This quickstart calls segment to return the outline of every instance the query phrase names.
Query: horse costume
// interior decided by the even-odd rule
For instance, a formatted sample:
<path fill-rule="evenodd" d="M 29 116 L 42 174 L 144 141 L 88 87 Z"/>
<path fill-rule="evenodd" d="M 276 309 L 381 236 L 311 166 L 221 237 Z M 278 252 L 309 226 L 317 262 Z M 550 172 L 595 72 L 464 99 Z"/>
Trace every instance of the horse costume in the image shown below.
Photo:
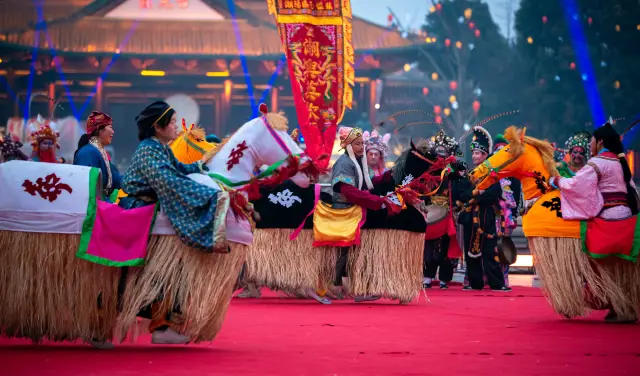
<path fill-rule="evenodd" d="M 311 247 L 315 240 L 314 229 L 315 213 L 311 214 L 317 206 L 333 200 L 318 184 L 306 189 L 296 187 L 289 182 L 275 189 L 265 189 L 260 200 L 254 201 L 255 209 L 260 213 L 261 219 L 257 224 L 254 242 L 248 251 L 246 277 L 249 281 L 286 291 L 326 288 L 333 284 L 336 273 L 335 267 L 338 256 L 337 248 L 330 246 Z M 378 295 L 407 302 L 415 298 L 421 290 L 424 235 L 426 227 L 424 214 L 408 205 L 400 214 L 391 217 L 384 211 L 366 210 L 365 219 L 360 232 L 360 243 L 349 252 L 347 263 L 347 273 L 350 279 L 349 293 L 359 296 Z M 424 180 L 425 172 L 433 176 L 433 181 L 438 181 L 446 162 L 429 153 L 431 148 L 426 144 L 412 145 L 403 153 L 393 168 L 379 180 L 375 178 L 373 194 L 385 195 L 400 186 Z"/>
<path fill-rule="evenodd" d="M 140 218 L 117 210 L 117 206 L 100 201 L 100 169 L 80 166 L 14 161 L 0 164 L 0 188 L 4 194 L 0 198 L 0 329 L 8 337 L 25 337 L 37 342 L 44 338 L 55 340 L 93 339 L 112 341 L 121 340 L 128 331 L 135 332 L 136 316 L 141 309 L 155 302 L 159 295 L 166 297 L 161 303 L 167 312 L 171 307 L 180 306 L 183 320 L 173 328 L 197 341 L 212 341 L 220 329 L 245 258 L 247 246 L 252 240 L 250 219 L 242 213 L 246 206 L 233 208 L 232 195 L 238 196 L 234 191 L 246 189 L 250 197 L 264 182 L 273 183 L 290 178 L 303 186 L 309 186 L 309 176 L 298 172 L 311 167 L 296 144 L 286 133 L 286 118 L 277 114 L 263 113 L 263 115 L 244 124 L 238 132 L 212 153 L 208 166 L 215 180 L 229 182 L 235 189 L 215 183 L 209 176 L 201 174 L 188 175 L 194 180 L 220 191 L 216 220 L 231 252 L 227 254 L 213 254 L 197 251 L 186 245 L 177 237 L 173 225 L 162 212 L 146 211 Z M 100 254 L 90 254 L 92 241 L 99 227 L 112 239 L 129 226 L 145 226 L 136 239 L 139 253 L 114 255 L 104 248 Z M 105 265 L 124 266 L 142 266 L 128 273 L 123 301 L 118 302 L 118 286 L 122 269 Z M 281 162 L 267 177 L 255 178 L 248 166 L 275 164 Z M 75 256 L 75 250 L 83 250 L 86 261 Z M 115 256 L 124 256 L 125 260 L 114 260 Z M 115 210 L 115 216 L 108 217 Z"/>
<path fill-rule="evenodd" d="M 567 318 L 587 315 L 592 309 L 603 309 L 609 304 L 618 315 L 628 317 L 637 316 L 640 306 L 640 267 L 636 261 L 640 246 L 634 240 L 637 236 L 636 215 L 628 219 L 611 221 L 602 218 L 578 219 L 564 203 L 564 193 L 549 185 L 550 179 L 559 176 L 554 159 L 554 149 L 548 142 L 525 136 L 525 129 L 510 127 L 504 132 L 509 145 L 491 156 L 484 163 L 473 170 L 470 175 L 478 190 L 485 189 L 500 178 L 515 177 L 521 181 L 525 202 L 525 214 L 523 218 L 523 230 L 527 239 L 546 294 L 555 311 Z M 579 211 L 603 202 L 600 184 L 594 179 L 595 185 L 584 189 L 596 189 L 588 199 L 593 202 L 582 208 L 572 208 Z M 619 234 L 615 241 L 611 241 L 611 233 Z M 596 209 L 592 209 L 591 216 L 597 215 Z"/>

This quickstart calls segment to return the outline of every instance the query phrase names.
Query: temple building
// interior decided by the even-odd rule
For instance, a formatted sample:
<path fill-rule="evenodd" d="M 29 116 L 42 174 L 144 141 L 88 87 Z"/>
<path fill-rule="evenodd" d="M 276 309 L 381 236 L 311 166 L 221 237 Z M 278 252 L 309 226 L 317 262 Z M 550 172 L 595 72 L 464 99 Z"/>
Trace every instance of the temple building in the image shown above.
<path fill-rule="evenodd" d="M 0 3 L 0 115 L 3 122 L 12 117 L 32 117 L 38 114 L 51 118 L 74 116 L 82 122 L 92 110 L 105 111 L 113 117 L 115 130 L 114 146 L 126 154 L 132 153 L 138 140 L 134 117 L 145 106 L 155 100 L 166 100 L 178 109 L 178 115 L 221 136 L 230 133 L 252 116 L 251 104 L 266 103 L 272 111 L 284 111 L 294 125 L 297 121 L 282 46 L 273 17 L 268 14 L 266 0 L 51 0 L 43 1 L 5 0 Z M 419 54 L 416 42 L 402 37 L 400 32 L 354 17 L 352 22 L 356 75 L 353 109 L 346 114 L 343 123 L 352 124 L 366 120 L 373 124 L 379 94 L 376 81 L 385 74 L 397 71 Z"/>

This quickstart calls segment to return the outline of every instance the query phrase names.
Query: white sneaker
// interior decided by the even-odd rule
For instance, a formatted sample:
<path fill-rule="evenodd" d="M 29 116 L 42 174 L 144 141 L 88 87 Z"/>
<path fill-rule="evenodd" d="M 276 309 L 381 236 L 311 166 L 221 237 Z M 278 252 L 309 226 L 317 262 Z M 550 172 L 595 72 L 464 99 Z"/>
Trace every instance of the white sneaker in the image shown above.
<path fill-rule="evenodd" d="M 180 334 L 173 330 L 169 328 L 164 330 L 157 330 L 152 333 L 152 344 L 188 344 L 190 341 L 190 337 Z"/>
<path fill-rule="evenodd" d="M 99 349 L 104 349 L 102 350 L 109 349 L 113 349 L 116 347 L 113 343 L 105 341 L 91 340 L 86 340 L 85 342 L 94 348 Z"/>

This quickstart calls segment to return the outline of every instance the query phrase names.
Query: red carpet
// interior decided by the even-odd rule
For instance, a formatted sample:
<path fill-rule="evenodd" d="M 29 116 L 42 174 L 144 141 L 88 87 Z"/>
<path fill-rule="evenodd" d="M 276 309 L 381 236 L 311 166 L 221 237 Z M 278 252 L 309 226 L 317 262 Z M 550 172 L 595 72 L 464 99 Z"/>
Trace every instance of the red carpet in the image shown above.
<path fill-rule="evenodd" d="M 326 307 L 314 302 L 277 297 L 271 293 L 258 300 L 234 300 L 222 332 L 212 345 L 170 347 L 149 345 L 149 337 L 141 338 L 138 344 L 119 345 L 115 350 L 94 350 L 82 344 L 50 344 L 35 346 L 23 341 L 0 339 L 0 373 L 4 375 L 86 375 L 103 376 L 164 375 L 499 375 L 638 375 L 640 371 L 640 325 L 613 325 L 602 322 L 603 312 L 584 320 L 565 321 L 555 314 L 537 289 L 519 287 L 511 294 L 486 292 L 463 292 L 456 288 L 447 291 L 429 290 L 430 302 L 401 306 L 394 302 L 380 301 L 368 304 L 341 302 Z"/>

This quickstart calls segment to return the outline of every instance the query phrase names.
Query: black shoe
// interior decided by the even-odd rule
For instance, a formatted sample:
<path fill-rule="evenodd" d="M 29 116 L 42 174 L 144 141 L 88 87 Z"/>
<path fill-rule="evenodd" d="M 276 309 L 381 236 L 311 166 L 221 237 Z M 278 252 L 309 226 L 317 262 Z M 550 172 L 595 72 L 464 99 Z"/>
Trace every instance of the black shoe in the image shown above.
<path fill-rule="evenodd" d="M 440 285 L 440 289 L 448 289 L 449 287 L 447 283 L 445 283 L 441 282 Z"/>
<path fill-rule="evenodd" d="M 501 292 L 510 292 L 513 290 L 509 287 L 504 286 L 498 289 L 492 289 L 492 291 Z"/>
<path fill-rule="evenodd" d="M 428 289 L 432 288 L 432 283 L 423 283 L 423 289 Z"/>
<path fill-rule="evenodd" d="M 464 286 L 462 289 L 462 291 L 480 291 L 483 289 L 475 289 L 470 286 Z"/>

